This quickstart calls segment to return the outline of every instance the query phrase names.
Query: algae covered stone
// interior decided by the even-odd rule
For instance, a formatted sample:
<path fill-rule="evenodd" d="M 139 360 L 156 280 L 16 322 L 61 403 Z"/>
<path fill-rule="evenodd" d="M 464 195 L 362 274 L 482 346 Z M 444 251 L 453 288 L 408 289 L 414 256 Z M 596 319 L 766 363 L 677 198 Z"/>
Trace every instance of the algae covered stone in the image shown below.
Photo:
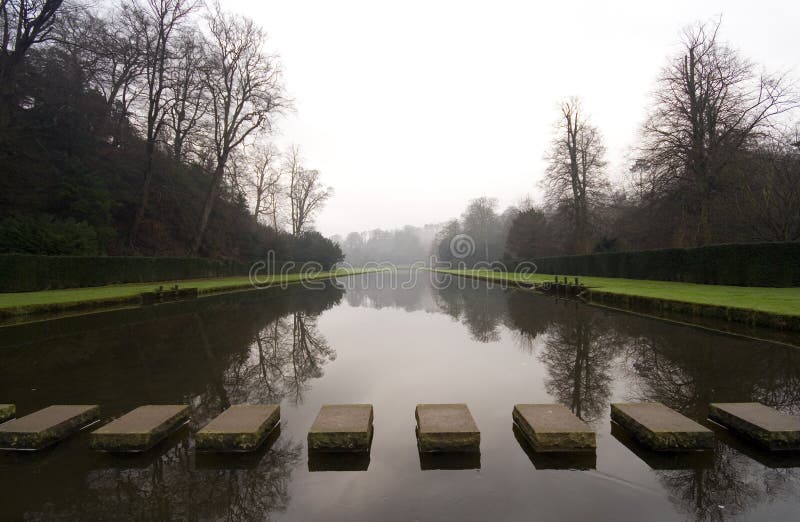
<path fill-rule="evenodd" d="M 241 404 L 232 406 L 223 412 L 198 432 L 195 436 L 196 448 L 201 451 L 252 451 L 257 449 L 266 439 L 271 431 L 280 422 L 280 405 L 259 405 Z"/>
<path fill-rule="evenodd" d="M 371 444 L 373 429 L 373 408 L 371 404 L 342 404 L 338 405 L 323 405 L 308 433 L 308 447 L 310 451 L 331 452 L 368 452 Z"/>
<path fill-rule="evenodd" d="M 653 403 L 619 403 L 611 405 L 611 418 L 630 433 L 633 438 L 644 445 L 656 451 L 671 451 L 713 449 L 715 437 L 713 432 L 703 426 L 660 403 Z"/>
<path fill-rule="evenodd" d="M 596 449 L 596 439 L 594 430 L 587 424 L 576 416 L 565 406 L 558 404 L 518 404 L 513 407 L 512 415 L 513 421 L 520 429 L 524 436 L 536 451 L 566 452 L 573 451 L 590 451 Z"/>
<path fill-rule="evenodd" d="M 476 452 L 480 450 L 480 433 L 474 420 L 466 404 L 417 404 L 415 413 L 417 424 L 417 434 L 419 450 L 423 452 Z"/>
<path fill-rule="evenodd" d="M 746 437 L 769 450 L 800 450 L 800 417 L 784 414 L 759 402 L 750 402 L 748 403 L 711 403 L 709 411 L 709 417 L 720 424 Z"/>
<path fill-rule="evenodd" d="M 188 405 L 148 405 L 137 408 L 93 432 L 90 437 L 90 447 L 93 449 L 112 452 L 136 452 L 148 450 L 188 421 L 189 413 Z"/>
<path fill-rule="evenodd" d="M 15 405 L 11 404 L 0 404 L 0 424 L 12 418 L 16 415 L 16 409 Z"/>
<path fill-rule="evenodd" d="M 98 419 L 100 414 L 99 405 L 53 405 L 23 417 L 8 421 L 0 425 L 0 447 L 15 449 L 38 450 L 51 445 L 65 438 Z"/>

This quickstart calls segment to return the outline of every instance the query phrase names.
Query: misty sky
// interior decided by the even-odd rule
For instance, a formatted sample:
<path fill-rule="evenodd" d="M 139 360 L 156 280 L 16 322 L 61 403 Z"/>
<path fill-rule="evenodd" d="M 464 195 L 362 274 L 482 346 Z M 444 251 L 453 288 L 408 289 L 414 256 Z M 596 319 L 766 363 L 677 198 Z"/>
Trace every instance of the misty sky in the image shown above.
<path fill-rule="evenodd" d="M 749 58 L 773 70 L 787 70 L 800 77 L 800 42 L 797 37 L 800 1 L 543 2 L 378 1 L 222 0 L 224 8 L 254 17 L 270 34 L 268 51 L 280 54 L 288 92 L 295 100 L 296 111 L 280 121 L 279 143 L 300 143 L 307 167 L 321 169 L 324 182 L 334 187 L 335 195 L 317 221 L 317 228 L 325 235 L 439 222 L 459 215 L 470 198 L 483 195 L 498 197 L 504 207 L 529 194 L 540 201 L 537 184 L 544 170 L 543 154 L 547 148 L 559 100 L 577 94 L 606 138 L 611 179 L 624 175 L 627 150 L 635 140 L 655 78 L 668 56 L 675 52 L 683 26 L 722 15 L 722 37 Z"/>

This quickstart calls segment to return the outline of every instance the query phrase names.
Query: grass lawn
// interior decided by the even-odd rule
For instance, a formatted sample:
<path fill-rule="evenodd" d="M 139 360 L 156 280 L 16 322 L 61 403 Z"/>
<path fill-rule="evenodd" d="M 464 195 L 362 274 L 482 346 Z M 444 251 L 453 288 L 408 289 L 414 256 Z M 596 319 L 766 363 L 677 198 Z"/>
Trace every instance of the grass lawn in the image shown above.
<path fill-rule="evenodd" d="M 800 287 L 784 288 L 726 286 L 675 282 L 578 276 L 580 283 L 596 291 L 656 298 L 685 302 L 762 311 L 776 314 L 800 316 Z M 450 273 L 481 276 L 497 280 L 535 282 L 554 281 L 554 276 L 545 274 L 519 274 L 481 270 L 439 270 Z"/>
<path fill-rule="evenodd" d="M 129 297 L 153 290 L 162 285 L 165 289 L 177 284 L 181 288 L 197 287 L 200 294 L 219 288 L 239 286 L 245 288 L 252 286 L 248 276 L 156 282 L 123 284 L 103 286 L 16 293 L 0 293 L 0 309 L 42 305 L 50 305 Z M 302 277 L 298 274 L 290 274 L 285 276 L 272 276 L 270 283 L 275 284 L 283 282 L 296 282 Z M 314 279 L 321 279 L 328 278 L 334 275 L 346 275 L 352 272 L 347 270 L 340 270 L 335 272 L 321 272 Z M 263 282 L 266 278 L 259 275 L 259 282 Z"/>

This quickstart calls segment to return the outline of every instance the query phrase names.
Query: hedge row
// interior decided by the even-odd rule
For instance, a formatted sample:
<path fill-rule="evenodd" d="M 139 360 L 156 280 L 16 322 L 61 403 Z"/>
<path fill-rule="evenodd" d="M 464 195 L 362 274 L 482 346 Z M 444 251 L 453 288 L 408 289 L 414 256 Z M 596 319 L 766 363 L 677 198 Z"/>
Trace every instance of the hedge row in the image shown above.
<path fill-rule="evenodd" d="M 734 244 L 715 245 L 695 248 L 621 252 L 543 258 L 533 260 L 537 267 L 537 272 L 545 274 L 576 275 L 689 282 L 707 284 L 780 287 L 800 286 L 800 243 L 796 242 L 778 243 Z"/>
<path fill-rule="evenodd" d="M 241 275 L 247 275 L 250 266 L 236 261 L 199 258 L 129 257 L 103 257 L 51 256 L 12 254 L 0 255 L 0 292 L 18 292 L 65 288 L 99 286 L 111 284 L 148 282 Z"/>

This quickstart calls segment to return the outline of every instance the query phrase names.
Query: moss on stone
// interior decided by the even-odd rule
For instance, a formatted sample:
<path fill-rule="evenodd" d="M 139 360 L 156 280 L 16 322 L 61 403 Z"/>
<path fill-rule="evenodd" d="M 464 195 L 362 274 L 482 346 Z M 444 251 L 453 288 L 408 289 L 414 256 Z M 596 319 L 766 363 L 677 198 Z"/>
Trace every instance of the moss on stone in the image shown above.
<path fill-rule="evenodd" d="M 16 409 L 15 405 L 11 404 L 0 404 L 0 424 L 16 416 Z"/>

